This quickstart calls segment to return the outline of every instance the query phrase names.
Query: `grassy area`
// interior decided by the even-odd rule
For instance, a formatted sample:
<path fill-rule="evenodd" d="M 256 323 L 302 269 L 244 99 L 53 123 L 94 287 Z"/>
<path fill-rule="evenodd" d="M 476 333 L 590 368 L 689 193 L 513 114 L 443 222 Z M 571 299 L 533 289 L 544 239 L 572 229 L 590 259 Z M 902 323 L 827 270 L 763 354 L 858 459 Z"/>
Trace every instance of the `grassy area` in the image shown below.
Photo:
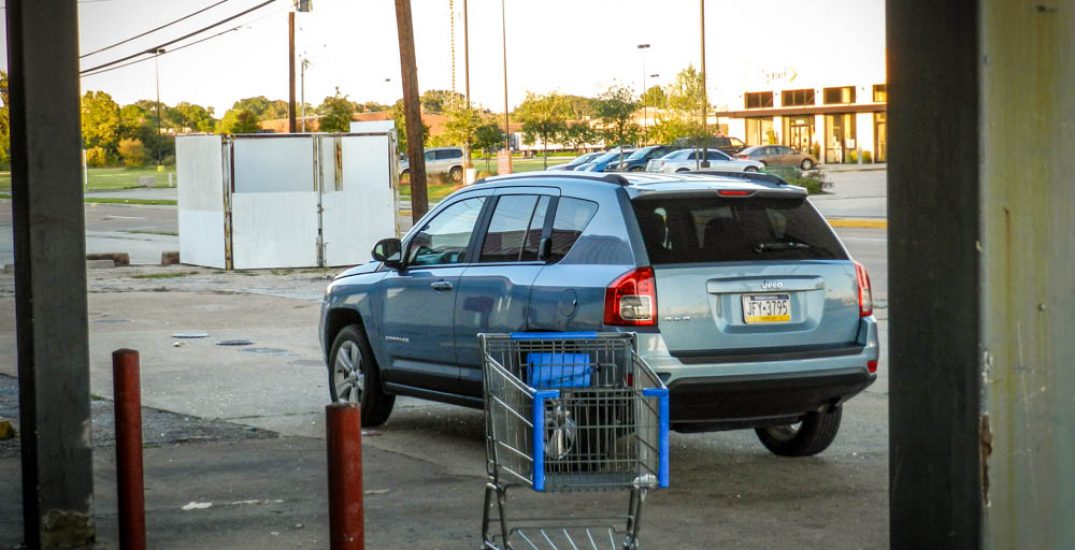
<path fill-rule="evenodd" d="M 89 168 L 88 173 L 88 191 L 96 191 L 113 190 L 146 187 L 168 187 L 168 173 L 172 174 L 173 182 L 175 182 L 175 166 L 166 166 L 164 172 L 157 172 L 155 166 L 136 168 Z M 0 191 L 11 191 L 11 175 L 9 171 L 0 172 Z"/>
<path fill-rule="evenodd" d="M 173 206 L 177 205 L 177 200 L 159 199 L 133 199 L 107 198 L 92 197 L 83 199 L 85 203 L 114 204 L 143 205 L 166 205 Z"/>

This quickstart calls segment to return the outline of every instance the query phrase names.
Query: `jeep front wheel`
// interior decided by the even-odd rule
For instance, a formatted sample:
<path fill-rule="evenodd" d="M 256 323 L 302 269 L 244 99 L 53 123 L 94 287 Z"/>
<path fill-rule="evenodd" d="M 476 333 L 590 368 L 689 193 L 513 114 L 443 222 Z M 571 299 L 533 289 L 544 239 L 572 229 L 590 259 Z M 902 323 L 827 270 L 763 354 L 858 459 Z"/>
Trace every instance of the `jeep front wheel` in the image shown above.
<path fill-rule="evenodd" d="M 349 325 L 341 330 L 334 340 L 329 358 L 329 384 L 330 396 L 333 402 L 355 403 L 361 406 L 362 426 L 377 427 L 387 421 L 393 409 L 395 396 L 384 393 L 379 370 L 362 328 L 356 325 Z"/>

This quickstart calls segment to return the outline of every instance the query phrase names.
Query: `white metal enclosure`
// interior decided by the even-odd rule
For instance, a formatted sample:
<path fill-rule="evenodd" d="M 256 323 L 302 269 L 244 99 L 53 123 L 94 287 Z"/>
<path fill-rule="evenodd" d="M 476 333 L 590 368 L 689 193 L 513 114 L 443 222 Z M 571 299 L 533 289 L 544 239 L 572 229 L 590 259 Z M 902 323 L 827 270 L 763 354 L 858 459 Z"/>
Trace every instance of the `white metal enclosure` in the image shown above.
<path fill-rule="evenodd" d="M 231 269 L 285 268 L 353 265 L 369 261 L 371 247 L 381 238 L 397 235 L 395 131 L 354 134 L 309 134 L 218 136 L 190 136 L 177 139 L 177 168 L 180 184 L 180 231 L 181 259 L 184 263 Z"/>

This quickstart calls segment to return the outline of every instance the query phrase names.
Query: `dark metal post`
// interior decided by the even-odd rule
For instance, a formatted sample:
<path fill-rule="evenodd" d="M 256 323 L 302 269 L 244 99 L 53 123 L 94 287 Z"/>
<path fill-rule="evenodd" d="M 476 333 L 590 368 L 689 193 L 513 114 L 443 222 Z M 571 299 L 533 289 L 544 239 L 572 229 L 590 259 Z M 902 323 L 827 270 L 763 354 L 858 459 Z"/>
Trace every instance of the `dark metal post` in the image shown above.
<path fill-rule="evenodd" d="M 395 3 L 401 63 L 401 71 L 409 163 L 411 194 L 412 220 L 416 224 L 428 210 L 427 181 L 424 157 L 423 127 L 416 64 L 413 28 L 410 0 L 396 0 Z"/>
<path fill-rule="evenodd" d="M 505 148 L 508 165 L 511 166 L 511 139 L 509 114 L 507 56 L 506 45 L 506 10 L 504 0 L 501 0 L 502 22 L 502 44 L 503 60 L 504 92 L 504 100 Z"/>
<path fill-rule="evenodd" d="M 464 82 L 466 107 L 469 111 L 471 104 L 469 62 L 469 41 L 468 0 L 463 0 L 463 26 L 464 48 Z M 465 169 L 469 169 L 472 167 L 470 142 L 464 144 L 464 155 Z"/>
<path fill-rule="evenodd" d="M 85 262 L 84 209 L 81 184 L 78 22 L 77 4 L 69 0 L 9 0 L 6 4 L 10 104 L 16 305 L 24 540 L 26 547 L 74 547 L 90 544 L 95 540 L 93 477 L 90 420 L 89 366 Z"/>
<path fill-rule="evenodd" d="M 289 133 L 295 133 L 297 130 L 296 117 L 296 93 L 295 60 L 295 12 L 291 10 L 288 14 L 289 66 L 289 108 L 288 115 Z"/>
<path fill-rule="evenodd" d="M 981 284 L 980 279 L 979 152 L 981 120 L 979 70 L 984 64 L 978 51 L 980 2 L 965 0 L 937 4 L 912 0 L 888 0 L 886 14 L 890 100 L 888 104 L 890 157 L 888 165 L 890 380 L 889 430 L 890 532 L 892 548 L 977 548 L 981 547 L 982 508 L 979 418 L 982 349 L 979 344 Z M 943 117 L 944 125 L 930 124 Z"/>
<path fill-rule="evenodd" d="M 360 408 L 357 404 L 336 403 L 326 406 L 326 416 L 330 537 L 330 547 L 334 550 L 362 550 L 364 546 L 364 514 Z"/>
<path fill-rule="evenodd" d="M 142 436 L 139 353 L 130 349 L 121 349 L 113 352 L 113 373 L 117 490 L 120 549 L 125 550 L 142 550 L 146 549 Z"/>
<path fill-rule="evenodd" d="M 159 90 L 159 56 L 166 51 L 162 48 L 154 49 L 155 82 L 157 119 L 156 121 L 157 131 L 157 171 L 161 170 L 163 141 L 162 134 L 162 108 Z"/>

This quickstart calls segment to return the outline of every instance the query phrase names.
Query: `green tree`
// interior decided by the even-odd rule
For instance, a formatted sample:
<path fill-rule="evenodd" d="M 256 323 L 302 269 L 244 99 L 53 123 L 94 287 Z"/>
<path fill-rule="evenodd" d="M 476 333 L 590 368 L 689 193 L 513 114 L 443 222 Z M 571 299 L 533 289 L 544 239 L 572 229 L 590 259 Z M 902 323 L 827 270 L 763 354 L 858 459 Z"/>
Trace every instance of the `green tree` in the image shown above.
<path fill-rule="evenodd" d="M 169 117 L 175 124 L 175 128 L 179 131 L 186 129 L 196 132 L 212 132 L 216 125 L 216 121 L 213 116 L 213 107 L 205 107 L 187 102 L 180 102 L 173 108 L 169 109 Z"/>
<path fill-rule="evenodd" d="M 119 105 L 115 102 L 109 94 L 99 91 L 89 91 L 84 94 L 81 101 L 81 122 L 84 147 L 89 148 L 102 148 L 107 161 L 115 158 L 116 150 L 119 139 L 120 119 L 119 115 L 120 111 Z"/>
<path fill-rule="evenodd" d="M 639 107 L 639 102 L 634 99 L 634 94 L 630 87 L 619 85 L 613 85 L 600 95 L 594 103 L 595 114 L 601 121 L 603 125 L 602 132 L 606 139 L 606 143 L 610 143 L 620 146 L 633 142 L 638 138 L 639 126 L 633 122 L 633 116 Z"/>
<path fill-rule="evenodd" d="M 475 137 L 473 147 L 482 151 L 486 161 L 486 171 L 489 171 L 489 165 L 490 157 L 493 152 L 501 148 L 505 140 L 505 134 L 496 123 L 487 123 L 477 128 L 475 132 Z"/>
<path fill-rule="evenodd" d="M 516 109 L 514 115 L 517 120 L 522 123 L 523 140 L 528 144 L 534 143 L 535 139 L 540 139 L 542 143 L 544 161 L 543 166 L 547 169 L 547 147 L 549 142 L 557 139 L 562 133 L 566 127 L 566 123 L 570 113 L 568 104 L 563 96 L 554 92 L 544 95 L 527 92 L 526 96 Z"/>
<path fill-rule="evenodd" d="M 654 127 L 654 134 L 661 137 L 661 141 L 669 143 L 685 139 L 695 144 L 703 143 L 703 135 L 701 119 L 704 105 L 702 74 L 691 65 L 679 72 L 665 91 L 667 108 L 658 119 Z"/>
<path fill-rule="evenodd" d="M 348 132 L 350 129 L 350 124 L 353 118 L 354 110 L 354 104 L 348 100 L 347 95 L 341 95 L 337 87 L 335 95 L 326 97 L 317 109 L 317 113 L 320 115 L 319 124 L 320 131 L 325 132 Z"/>
<path fill-rule="evenodd" d="M 118 147 L 118 151 L 124 163 L 128 168 L 142 166 L 145 159 L 145 149 L 141 140 L 137 139 L 120 139 Z"/>
<path fill-rule="evenodd" d="M 389 112 L 395 124 L 397 132 L 397 146 L 399 151 L 404 152 L 407 150 L 406 123 L 404 104 L 401 98 L 392 107 Z M 423 123 L 422 128 L 423 148 L 428 138 L 429 130 L 429 126 Z"/>
<path fill-rule="evenodd" d="M 260 130 L 260 124 L 256 113 L 248 109 L 242 108 L 232 108 L 227 111 L 221 120 L 219 126 L 219 132 L 223 134 L 233 134 L 256 133 Z"/>
<path fill-rule="evenodd" d="M 8 75 L 6 71 L 0 70 L 0 165 L 7 167 L 10 163 L 10 141 L 9 86 Z"/>
<path fill-rule="evenodd" d="M 592 128 L 588 122 L 573 122 L 568 124 L 563 133 L 562 138 L 564 142 L 576 150 L 580 150 L 597 139 L 597 132 Z"/>
<path fill-rule="evenodd" d="M 428 90 L 420 95 L 421 108 L 423 112 L 432 113 L 445 113 L 453 107 L 465 104 L 465 98 L 461 93 L 445 90 Z"/>
<path fill-rule="evenodd" d="M 662 108 L 666 106 L 667 102 L 667 96 L 663 88 L 657 85 L 654 85 L 647 89 L 642 95 L 641 102 L 645 107 L 654 108 Z"/>
<path fill-rule="evenodd" d="M 483 121 L 479 110 L 474 108 L 468 108 L 461 103 L 448 110 L 444 136 L 450 144 L 461 145 L 469 149 L 473 149 L 477 130 L 482 125 Z M 471 159 L 467 158 L 466 163 L 469 168 Z"/>
<path fill-rule="evenodd" d="M 252 112 L 258 121 L 265 120 L 288 118 L 288 102 L 284 100 L 271 100 L 264 96 L 257 96 L 238 100 L 232 105 L 232 110 L 246 110 Z"/>

